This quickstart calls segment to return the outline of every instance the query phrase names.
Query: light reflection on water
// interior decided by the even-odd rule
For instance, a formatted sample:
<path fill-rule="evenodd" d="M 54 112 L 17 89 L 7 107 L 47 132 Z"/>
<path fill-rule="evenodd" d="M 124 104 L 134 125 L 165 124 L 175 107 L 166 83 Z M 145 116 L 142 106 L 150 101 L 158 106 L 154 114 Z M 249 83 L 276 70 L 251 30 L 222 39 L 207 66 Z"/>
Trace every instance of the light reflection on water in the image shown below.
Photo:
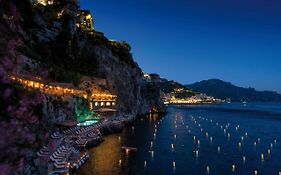
<path fill-rule="evenodd" d="M 259 174 L 269 175 L 274 174 L 278 175 L 281 170 L 281 114 L 247 111 L 239 111 L 225 110 L 230 107 L 221 106 L 224 110 L 216 109 L 205 109 L 201 107 L 188 108 L 178 107 L 170 107 L 167 114 L 162 118 L 156 115 L 146 117 L 136 122 L 133 127 L 130 126 L 124 129 L 122 133 L 112 135 L 105 137 L 105 141 L 99 146 L 90 150 L 91 157 L 78 173 L 80 175 L 90 175 L 94 174 L 101 175 L 132 174 L 136 175 L 151 174 L 182 174 L 203 175 L 207 174 L 226 175 L 236 174 L 241 175 L 254 174 L 254 170 L 258 170 Z M 121 151 L 121 146 L 128 146 L 137 147 L 138 151 L 127 156 Z M 261 160 L 261 154 L 264 154 L 264 161 Z M 270 106 L 262 106 L 263 108 L 270 109 Z M 270 149 L 270 143 L 273 143 L 273 148 Z M 277 139 L 277 143 L 274 143 L 274 139 Z M 268 156 L 268 148 L 271 152 Z M 190 117 L 194 115 L 194 120 Z M 193 140 L 196 135 L 196 141 Z M 281 109 L 280 104 L 278 109 Z M 256 146 L 253 145 L 257 142 Z"/>
<path fill-rule="evenodd" d="M 115 175 L 120 170 L 119 161 L 121 157 L 121 149 L 120 151 L 121 144 L 118 138 L 120 134 L 113 134 L 115 135 L 110 135 L 106 137 L 106 140 L 97 147 L 90 149 L 90 155 L 91 157 L 78 173 L 80 175 L 94 175 L 92 174 L 99 175 L 104 175 L 106 174 L 111 175 Z"/>

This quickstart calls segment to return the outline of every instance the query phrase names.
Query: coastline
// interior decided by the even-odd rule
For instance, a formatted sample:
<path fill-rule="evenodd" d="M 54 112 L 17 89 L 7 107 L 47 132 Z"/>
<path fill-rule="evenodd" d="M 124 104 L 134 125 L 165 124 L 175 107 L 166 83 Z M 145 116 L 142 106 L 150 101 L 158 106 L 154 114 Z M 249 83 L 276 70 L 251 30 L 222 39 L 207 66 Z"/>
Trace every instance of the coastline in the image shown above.
<path fill-rule="evenodd" d="M 37 154 L 39 158 L 36 160 L 38 168 L 41 174 L 43 169 L 47 170 L 46 174 L 50 175 L 53 174 L 72 174 L 78 171 L 86 162 L 90 157 L 88 151 L 92 148 L 97 146 L 104 141 L 103 137 L 110 134 L 117 133 L 122 131 L 124 127 L 133 123 L 137 118 L 145 115 L 137 116 L 139 115 L 124 115 L 116 117 L 104 119 L 99 122 L 85 127 L 81 127 L 75 126 L 63 131 L 58 131 L 52 134 L 52 138 L 49 144 L 43 147 Z M 160 112 L 156 114 L 162 114 L 165 112 Z M 45 165 L 41 165 L 44 164 L 44 158 L 45 160 Z M 61 157 L 64 157 L 62 161 Z"/>

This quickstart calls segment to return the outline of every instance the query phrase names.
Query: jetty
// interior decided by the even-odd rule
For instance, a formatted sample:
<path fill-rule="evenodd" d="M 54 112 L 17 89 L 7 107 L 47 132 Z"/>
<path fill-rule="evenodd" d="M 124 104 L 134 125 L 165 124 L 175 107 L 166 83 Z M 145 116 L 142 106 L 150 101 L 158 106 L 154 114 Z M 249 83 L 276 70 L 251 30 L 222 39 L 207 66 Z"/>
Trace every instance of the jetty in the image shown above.
<path fill-rule="evenodd" d="M 130 152 L 137 152 L 137 148 L 135 147 L 122 146 L 121 148 L 123 151 Z"/>

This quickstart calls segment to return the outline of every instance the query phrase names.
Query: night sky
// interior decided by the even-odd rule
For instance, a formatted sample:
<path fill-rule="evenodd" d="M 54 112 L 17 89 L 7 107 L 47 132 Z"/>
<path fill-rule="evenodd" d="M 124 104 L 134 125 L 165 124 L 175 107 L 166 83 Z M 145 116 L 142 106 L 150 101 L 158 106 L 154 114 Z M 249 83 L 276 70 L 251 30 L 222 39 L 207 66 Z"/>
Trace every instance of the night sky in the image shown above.
<path fill-rule="evenodd" d="M 281 92 L 281 0 L 117 0 L 81 0 L 80 5 L 82 9 L 90 9 L 94 16 L 95 29 L 104 32 L 109 39 L 124 40 L 128 42 L 132 47 L 132 51 L 134 58 L 138 63 L 144 72 L 153 73 L 158 73 L 162 77 L 175 80 L 183 84 L 187 84 L 211 78 L 218 78 L 245 87 L 254 87 L 259 90 L 273 90 Z"/>

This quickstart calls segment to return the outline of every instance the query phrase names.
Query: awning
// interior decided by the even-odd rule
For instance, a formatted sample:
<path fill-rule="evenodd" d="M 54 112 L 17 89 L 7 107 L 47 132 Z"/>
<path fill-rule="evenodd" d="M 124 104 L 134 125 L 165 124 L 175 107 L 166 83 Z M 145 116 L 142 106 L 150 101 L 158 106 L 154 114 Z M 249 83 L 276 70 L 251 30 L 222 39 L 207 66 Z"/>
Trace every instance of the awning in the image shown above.
<path fill-rule="evenodd" d="M 116 112 L 117 110 L 116 109 L 108 108 L 100 108 L 94 111 L 97 112 Z"/>

